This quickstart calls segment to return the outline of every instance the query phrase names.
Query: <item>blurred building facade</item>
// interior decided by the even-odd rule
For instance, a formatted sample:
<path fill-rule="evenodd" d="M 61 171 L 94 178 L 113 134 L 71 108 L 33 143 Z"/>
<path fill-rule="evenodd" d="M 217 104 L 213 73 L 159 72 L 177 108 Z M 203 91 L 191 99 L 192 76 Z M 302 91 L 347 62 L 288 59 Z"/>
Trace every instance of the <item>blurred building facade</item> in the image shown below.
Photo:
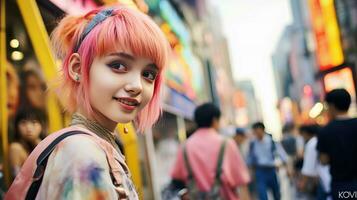
<path fill-rule="evenodd" d="M 356 19 L 356 1 L 340 0 L 329 1 L 324 3 L 320 0 L 290 0 L 293 19 L 293 23 L 285 28 L 284 32 L 281 36 L 272 59 L 279 101 L 278 105 L 281 115 L 281 119 L 283 123 L 291 122 L 302 123 L 312 121 L 323 121 L 322 113 L 323 109 L 321 102 L 325 93 L 335 88 L 345 88 L 353 95 L 353 102 L 354 102 L 350 113 L 355 114 L 356 90 L 356 58 L 355 49 Z"/>
<path fill-rule="evenodd" d="M 321 92 L 320 86 L 316 83 L 315 76 L 317 72 L 315 57 L 313 53 L 313 45 L 311 35 L 311 31 L 306 1 L 291 0 L 290 3 L 293 19 L 293 23 L 286 27 L 280 38 L 272 58 L 278 96 L 279 101 L 278 106 L 281 112 L 281 119 L 283 123 L 289 123 L 294 122 L 301 123 L 301 121 L 305 121 L 309 118 L 308 113 L 318 99 Z"/>
<path fill-rule="evenodd" d="M 254 88 L 252 81 L 244 80 L 246 81 L 239 81 L 235 83 L 235 90 L 233 98 L 234 107 L 235 115 L 235 124 L 239 127 L 248 127 L 252 124 L 257 121 L 262 121 L 261 105 L 259 101 L 257 100 Z"/>
<path fill-rule="evenodd" d="M 222 125 L 228 125 L 234 121 L 233 99 L 233 81 L 226 40 L 223 34 L 219 18 L 211 8 L 207 1 L 203 0 L 163 0 L 159 1 L 146 1 L 149 6 L 149 13 L 161 25 L 169 40 L 173 50 L 174 56 L 178 61 L 173 60 L 169 67 L 166 78 L 166 92 L 164 114 L 157 125 L 153 129 L 151 134 L 145 134 L 144 139 L 146 142 L 152 140 L 153 145 L 147 145 L 150 152 L 154 152 L 150 157 L 151 163 L 149 163 L 151 176 L 152 194 L 153 199 L 160 199 L 160 191 L 170 180 L 170 173 L 179 143 L 192 134 L 195 128 L 193 121 L 193 111 L 196 105 L 209 101 L 213 102 L 221 108 L 222 112 Z M 163 161 L 165 161 L 165 165 L 162 165 Z"/>

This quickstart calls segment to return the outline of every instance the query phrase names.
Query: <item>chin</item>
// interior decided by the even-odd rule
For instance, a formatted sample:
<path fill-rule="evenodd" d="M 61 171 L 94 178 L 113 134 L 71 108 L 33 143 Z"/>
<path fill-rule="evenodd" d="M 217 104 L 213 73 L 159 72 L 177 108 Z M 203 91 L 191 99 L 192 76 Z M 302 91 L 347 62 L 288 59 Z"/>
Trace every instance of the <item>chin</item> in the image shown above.
<path fill-rule="evenodd" d="M 122 124 L 128 123 L 134 120 L 135 117 L 128 116 L 124 116 L 128 114 L 122 114 L 122 113 L 118 116 L 120 117 L 116 116 L 111 119 L 117 123 L 124 123 Z"/>

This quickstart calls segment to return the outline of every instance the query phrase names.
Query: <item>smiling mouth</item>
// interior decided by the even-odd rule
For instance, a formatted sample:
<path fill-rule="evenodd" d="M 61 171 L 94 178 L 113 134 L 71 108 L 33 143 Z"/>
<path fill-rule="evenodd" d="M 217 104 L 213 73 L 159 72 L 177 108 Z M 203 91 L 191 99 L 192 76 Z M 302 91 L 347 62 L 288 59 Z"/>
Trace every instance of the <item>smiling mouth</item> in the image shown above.
<path fill-rule="evenodd" d="M 119 102 L 125 105 L 130 106 L 136 107 L 140 105 L 140 104 L 136 99 L 128 98 L 118 98 L 114 97 L 112 98 Z"/>

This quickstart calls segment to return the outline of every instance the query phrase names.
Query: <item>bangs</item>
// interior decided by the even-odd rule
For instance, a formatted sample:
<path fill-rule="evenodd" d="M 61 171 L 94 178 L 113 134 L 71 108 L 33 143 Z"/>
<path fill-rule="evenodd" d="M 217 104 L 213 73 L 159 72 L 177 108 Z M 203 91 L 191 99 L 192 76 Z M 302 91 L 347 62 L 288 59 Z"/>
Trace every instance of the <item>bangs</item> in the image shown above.
<path fill-rule="evenodd" d="M 15 124 L 18 124 L 20 121 L 25 120 L 31 121 L 33 120 L 41 122 L 39 123 L 44 123 L 46 120 L 46 116 L 45 112 L 39 109 L 31 108 L 24 108 L 19 111 L 18 112 L 15 118 Z"/>
<path fill-rule="evenodd" d="M 101 25 L 93 29 L 92 38 L 95 41 L 93 46 L 94 54 L 98 56 L 102 56 L 108 53 L 120 51 L 124 49 L 130 49 L 135 56 L 142 56 L 151 59 L 160 70 L 164 68 L 168 53 L 168 43 L 165 37 L 161 31 L 148 16 L 137 12 L 133 12 L 129 9 L 118 9 L 116 15 L 108 18 L 107 20 L 103 21 Z"/>

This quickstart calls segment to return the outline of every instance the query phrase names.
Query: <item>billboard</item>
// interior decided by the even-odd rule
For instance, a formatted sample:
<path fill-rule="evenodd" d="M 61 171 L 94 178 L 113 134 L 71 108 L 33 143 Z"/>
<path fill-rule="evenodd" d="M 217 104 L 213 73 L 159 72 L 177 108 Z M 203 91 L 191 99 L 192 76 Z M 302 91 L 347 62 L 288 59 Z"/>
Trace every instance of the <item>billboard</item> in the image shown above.
<path fill-rule="evenodd" d="M 313 30 L 315 36 L 316 46 L 316 56 L 319 67 L 321 71 L 327 70 L 339 65 L 341 65 L 344 61 L 344 57 L 341 45 L 340 33 L 336 17 L 334 2 L 333 0 L 309 0 L 309 5 L 311 16 L 311 22 Z"/>
<path fill-rule="evenodd" d="M 328 92 L 334 89 L 340 88 L 344 88 L 345 89 L 351 94 L 352 98 L 352 100 L 356 101 L 356 90 L 353 78 L 353 73 L 351 69 L 352 68 L 347 67 L 340 70 L 332 72 L 329 73 L 324 76 L 323 80 L 325 88 L 325 91 Z"/>

